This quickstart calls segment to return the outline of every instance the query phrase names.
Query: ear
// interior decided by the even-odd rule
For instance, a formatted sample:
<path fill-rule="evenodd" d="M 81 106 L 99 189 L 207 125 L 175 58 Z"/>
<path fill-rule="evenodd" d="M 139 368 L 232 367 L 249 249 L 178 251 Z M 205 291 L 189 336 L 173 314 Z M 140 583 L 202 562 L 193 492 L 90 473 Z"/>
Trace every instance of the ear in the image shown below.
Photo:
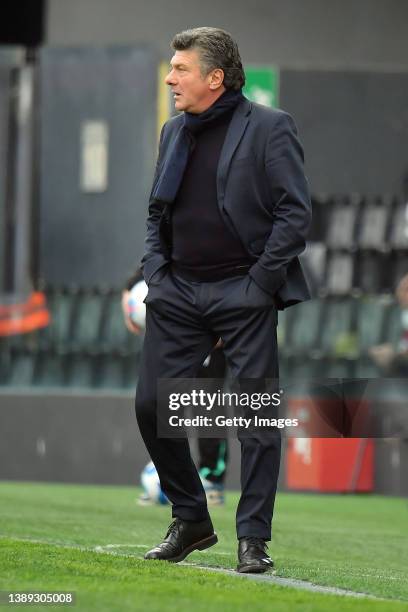
<path fill-rule="evenodd" d="M 224 79 L 224 73 L 222 69 L 220 68 L 215 68 L 210 74 L 210 79 L 209 83 L 210 89 L 214 90 L 219 88 L 222 84 Z"/>

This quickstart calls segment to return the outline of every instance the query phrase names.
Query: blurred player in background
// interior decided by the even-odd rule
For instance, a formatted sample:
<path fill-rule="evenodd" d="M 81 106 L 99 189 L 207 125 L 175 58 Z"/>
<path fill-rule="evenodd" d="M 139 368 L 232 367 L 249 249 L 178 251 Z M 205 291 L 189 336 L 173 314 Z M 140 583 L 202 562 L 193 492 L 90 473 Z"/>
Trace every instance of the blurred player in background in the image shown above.
<path fill-rule="evenodd" d="M 399 282 L 396 291 L 396 298 L 400 308 L 400 336 L 396 346 L 391 343 L 386 343 L 372 347 L 370 351 L 370 355 L 374 361 L 386 375 L 393 377 L 404 377 L 408 376 L 408 273 Z"/>
<path fill-rule="evenodd" d="M 228 460 L 228 440 L 224 438 L 198 438 L 198 445 L 199 456 L 198 463 L 199 472 L 207 498 L 208 505 L 215 506 L 224 504 L 225 479 Z M 145 307 L 143 300 L 148 291 L 140 268 L 128 279 L 125 289 L 122 293 L 122 309 L 126 327 L 132 333 L 138 335 L 144 333 L 145 325 Z M 197 378 L 216 379 L 224 379 L 226 372 L 226 362 L 220 340 L 212 352 L 208 355 L 197 374 Z M 157 503 L 144 491 L 139 501 L 143 505 Z M 218 384 L 214 383 L 214 389 L 209 387 L 208 392 L 217 392 Z"/>

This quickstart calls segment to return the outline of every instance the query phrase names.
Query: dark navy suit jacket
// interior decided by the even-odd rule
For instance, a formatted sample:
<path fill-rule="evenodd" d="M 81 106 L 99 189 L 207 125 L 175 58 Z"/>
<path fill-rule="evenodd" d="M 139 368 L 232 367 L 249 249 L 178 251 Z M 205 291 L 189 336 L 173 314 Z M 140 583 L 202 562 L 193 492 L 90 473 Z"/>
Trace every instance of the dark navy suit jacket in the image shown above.
<path fill-rule="evenodd" d="M 248 273 L 261 288 L 274 295 L 279 310 L 311 298 L 298 257 L 305 247 L 305 242 L 311 220 L 311 206 L 308 185 L 303 166 L 303 152 L 292 117 L 284 111 L 273 109 L 251 102 L 245 98 L 237 107 L 233 115 L 220 156 L 217 173 L 217 191 L 219 208 L 224 221 L 240 240 L 253 264 Z M 158 269 L 167 264 L 171 259 L 170 204 L 161 203 L 150 197 L 145 250 L 142 261 L 143 274 L 147 284 Z M 164 161 L 171 152 L 177 134 L 182 125 L 183 117 L 179 115 L 167 121 L 162 130 L 152 193 L 163 167 Z"/>

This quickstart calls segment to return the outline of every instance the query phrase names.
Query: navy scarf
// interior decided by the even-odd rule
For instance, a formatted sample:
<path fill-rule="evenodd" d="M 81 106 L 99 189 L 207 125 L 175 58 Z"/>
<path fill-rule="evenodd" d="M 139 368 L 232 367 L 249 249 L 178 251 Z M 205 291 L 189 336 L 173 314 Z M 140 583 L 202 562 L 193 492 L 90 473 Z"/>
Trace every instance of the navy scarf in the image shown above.
<path fill-rule="evenodd" d="M 226 90 L 207 110 L 199 114 L 193 114 L 188 112 L 184 112 L 184 122 L 174 142 L 172 150 L 167 159 L 159 177 L 152 195 L 154 199 L 168 203 L 172 203 L 175 199 L 178 191 L 191 153 L 195 144 L 195 135 L 214 123 L 220 116 L 236 107 L 243 98 L 242 90 L 236 91 Z"/>

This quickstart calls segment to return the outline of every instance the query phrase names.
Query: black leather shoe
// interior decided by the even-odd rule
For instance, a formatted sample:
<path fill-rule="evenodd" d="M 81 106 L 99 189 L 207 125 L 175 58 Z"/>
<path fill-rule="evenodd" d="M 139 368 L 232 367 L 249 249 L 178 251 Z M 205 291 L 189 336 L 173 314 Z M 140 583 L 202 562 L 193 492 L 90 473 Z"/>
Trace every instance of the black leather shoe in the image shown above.
<path fill-rule="evenodd" d="M 238 553 L 238 557 L 239 563 L 236 570 L 241 573 L 262 573 L 274 567 L 273 561 L 269 556 L 267 552 L 267 544 L 263 539 L 256 537 L 244 537 L 239 540 Z"/>
<path fill-rule="evenodd" d="M 218 540 L 217 536 L 213 529 L 211 519 L 207 519 L 199 522 L 191 522 L 176 518 L 169 526 L 165 539 L 157 546 L 146 553 L 144 558 L 150 560 L 166 560 L 172 562 L 178 562 L 183 560 L 189 554 L 195 550 L 204 550 L 216 544 Z"/>

